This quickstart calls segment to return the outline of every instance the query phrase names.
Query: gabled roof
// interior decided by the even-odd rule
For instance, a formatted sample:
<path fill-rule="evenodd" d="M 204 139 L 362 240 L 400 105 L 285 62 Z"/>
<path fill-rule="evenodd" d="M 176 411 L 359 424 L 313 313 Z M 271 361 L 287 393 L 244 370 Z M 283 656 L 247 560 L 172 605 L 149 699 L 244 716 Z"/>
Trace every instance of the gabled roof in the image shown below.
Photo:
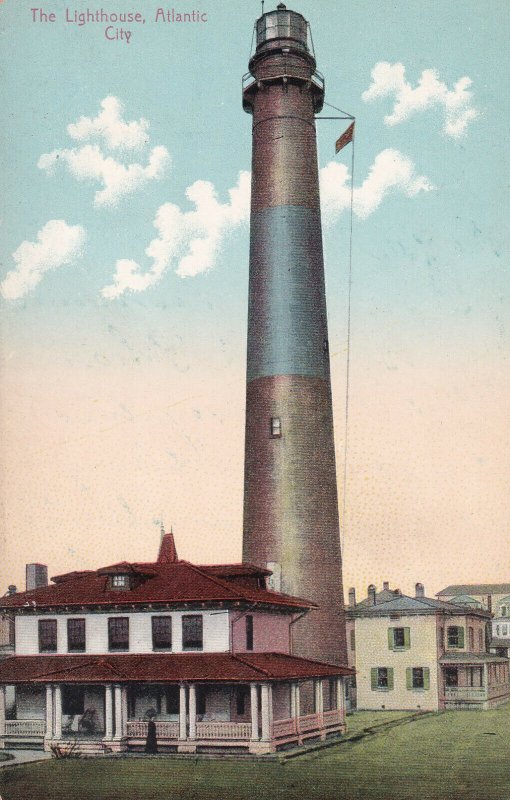
<path fill-rule="evenodd" d="M 474 595 L 499 594 L 510 593 L 510 583 L 505 583 L 501 584 L 474 584 L 452 585 L 449 586 L 437 593 L 437 596 Z"/>
<path fill-rule="evenodd" d="M 96 571 L 76 572 L 58 576 L 55 583 L 26 592 L 0 598 L 0 609 L 25 608 L 32 610 L 36 608 L 77 607 L 112 607 L 139 606 L 151 604 L 158 605 L 180 606 L 187 604 L 259 605 L 301 610 L 315 607 L 312 602 L 273 591 L 258 586 L 232 580 L 223 580 L 213 574 L 215 567 L 198 567 L 186 561 L 170 562 L 131 563 L 123 562 L 105 567 Z M 140 579 L 134 582 L 133 589 L 115 589 L 110 586 L 109 575 L 126 572 L 137 575 Z M 257 569 L 247 564 L 247 571 Z M 234 565 L 237 570 L 243 565 Z"/>
<path fill-rule="evenodd" d="M 0 662 L 0 683 L 6 684 L 33 683 L 83 683 L 114 682 L 123 683 L 136 681 L 173 683 L 185 681 L 243 683 L 254 681 L 263 681 L 301 679 L 316 677 L 331 677 L 355 674 L 353 669 L 343 666 L 338 666 L 279 653 L 177 653 L 173 654 L 124 655 L 70 656 L 14 656 Z"/>

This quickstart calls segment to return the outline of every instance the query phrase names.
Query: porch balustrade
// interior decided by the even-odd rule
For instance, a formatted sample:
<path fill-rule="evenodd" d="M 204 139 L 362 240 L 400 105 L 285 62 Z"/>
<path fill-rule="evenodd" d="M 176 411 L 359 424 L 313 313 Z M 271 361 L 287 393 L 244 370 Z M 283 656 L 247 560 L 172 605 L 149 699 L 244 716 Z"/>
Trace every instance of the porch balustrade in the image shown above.
<path fill-rule="evenodd" d="M 45 733 L 45 719 L 37 719 L 33 720 L 29 719 L 23 719 L 21 720 L 5 720 L 5 735 L 28 736 L 38 736 L 43 737 Z"/>
<path fill-rule="evenodd" d="M 445 698 L 455 700 L 483 700 L 487 699 L 487 691 L 485 687 L 468 687 L 458 686 L 456 687 L 445 687 Z"/>
<path fill-rule="evenodd" d="M 179 735 L 179 722 L 159 721 L 155 721 L 157 739 L 178 739 Z M 127 736 L 135 738 L 147 738 L 148 722 L 142 721 L 127 721 Z"/>
<path fill-rule="evenodd" d="M 315 713 L 299 717 L 299 728 L 300 732 L 307 732 L 313 730 L 319 729 L 321 727 L 320 722 L 321 722 L 319 713 Z"/>
<path fill-rule="evenodd" d="M 251 723 L 225 722 L 219 721 L 217 722 L 212 721 L 208 722 L 197 722 L 197 739 L 222 739 L 245 740 L 250 739 L 252 730 Z"/>
<path fill-rule="evenodd" d="M 342 722 L 342 712 L 338 709 L 334 709 L 323 712 L 323 723 L 325 727 L 327 727 L 339 724 Z"/>

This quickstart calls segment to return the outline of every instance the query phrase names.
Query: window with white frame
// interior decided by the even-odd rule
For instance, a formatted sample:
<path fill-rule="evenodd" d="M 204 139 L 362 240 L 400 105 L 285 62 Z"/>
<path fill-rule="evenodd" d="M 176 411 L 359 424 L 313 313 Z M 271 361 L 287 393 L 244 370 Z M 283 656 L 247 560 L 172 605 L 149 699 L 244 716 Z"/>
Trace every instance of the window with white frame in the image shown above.
<path fill-rule="evenodd" d="M 129 576 L 125 574 L 117 574 L 112 576 L 112 587 L 118 589 L 123 589 L 129 587 Z"/>
<path fill-rule="evenodd" d="M 202 615 L 184 615 L 182 618 L 182 644 L 183 650 L 201 650 L 203 647 L 203 619 Z"/>
<path fill-rule="evenodd" d="M 114 617 L 108 619 L 108 645 L 110 651 L 129 650 L 129 617 Z"/>
<path fill-rule="evenodd" d="M 282 426 L 280 417 L 270 417 L 270 436 L 273 438 L 280 438 L 282 435 Z"/>

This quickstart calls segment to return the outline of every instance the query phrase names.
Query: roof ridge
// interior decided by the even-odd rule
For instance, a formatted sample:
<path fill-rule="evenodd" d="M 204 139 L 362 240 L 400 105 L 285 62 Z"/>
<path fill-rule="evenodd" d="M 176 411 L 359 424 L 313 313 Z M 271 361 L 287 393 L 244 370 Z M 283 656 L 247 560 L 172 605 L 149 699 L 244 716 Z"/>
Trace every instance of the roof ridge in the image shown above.
<path fill-rule="evenodd" d="M 231 585 L 227 582 L 222 581 L 214 576 L 203 572 L 200 568 L 188 561 L 182 561 L 181 563 L 185 564 L 193 570 L 198 574 L 216 584 L 223 589 L 227 589 L 234 597 L 241 598 L 249 602 L 249 598 L 240 592 L 235 592 Z"/>
<path fill-rule="evenodd" d="M 233 659 L 237 660 L 241 663 L 268 677 L 271 677 L 271 673 L 261 667 L 255 665 L 248 660 L 244 659 L 235 653 L 233 651 L 232 655 Z"/>

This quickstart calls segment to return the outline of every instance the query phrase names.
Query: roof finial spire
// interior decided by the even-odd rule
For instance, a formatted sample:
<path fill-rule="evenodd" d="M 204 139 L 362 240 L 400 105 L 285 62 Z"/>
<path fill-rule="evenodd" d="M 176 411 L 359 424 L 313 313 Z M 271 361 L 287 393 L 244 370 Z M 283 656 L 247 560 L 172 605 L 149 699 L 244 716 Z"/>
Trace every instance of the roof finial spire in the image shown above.
<path fill-rule="evenodd" d="M 170 533 L 166 533 L 163 524 L 161 526 L 161 539 L 157 562 L 160 563 L 172 563 L 178 560 L 173 534 L 173 527 L 172 525 Z"/>

